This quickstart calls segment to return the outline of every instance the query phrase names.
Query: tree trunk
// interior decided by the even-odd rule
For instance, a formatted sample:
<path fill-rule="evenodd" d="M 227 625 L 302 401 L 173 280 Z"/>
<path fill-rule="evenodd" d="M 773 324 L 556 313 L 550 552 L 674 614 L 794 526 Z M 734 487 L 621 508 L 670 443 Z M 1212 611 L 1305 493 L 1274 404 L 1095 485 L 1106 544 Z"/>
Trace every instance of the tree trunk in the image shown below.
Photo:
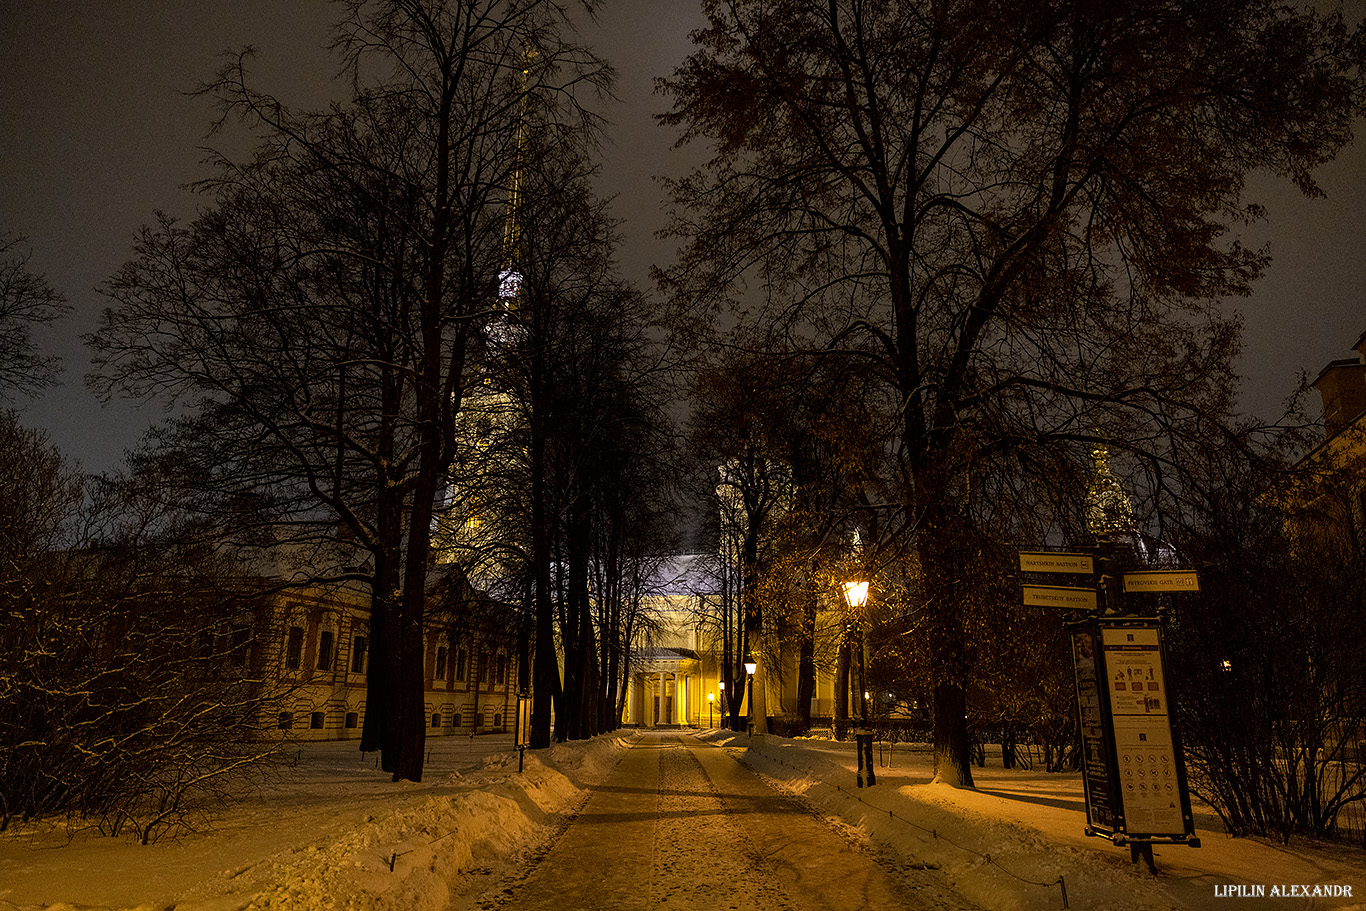
<path fill-rule="evenodd" d="M 917 497 L 929 506 L 920 532 L 918 550 L 925 581 L 925 591 L 933 717 L 934 763 L 935 780 L 958 788 L 974 788 L 971 770 L 971 748 L 966 715 L 966 688 L 970 673 L 964 615 L 968 608 L 964 577 L 972 568 L 964 566 L 963 546 L 969 535 L 963 518 L 951 512 L 953 499 L 942 481 L 944 455 L 924 460 L 930 465 L 917 475 Z"/>
<path fill-rule="evenodd" d="M 971 771 L 971 743 L 968 735 L 965 716 L 966 706 L 965 694 L 962 686 L 949 682 L 938 682 L 934 688 L 934 759 L 935 781 L 962 788 L 973 788 L 974 784 Z"/>
<path fill-rule="evenodd" d="M 851 651 L 846 630 L 841 639 L 838 653 L 834 691 L 833 725 L 835 739 L 842 741 L 848 736 L 850 724 L 849 710 L 850 670 Z"/>
<path fill-rule="evenodd" d="M 810 730 L 811 723 L 811 705 L 816 692 L 815 653 L 814 635 L 816 619 L 817 602 L 813 592 L 806 599 L 803 608 L 801 637 L 799 645 L 799 655 L 797 689 L 797 711 L 803 733 Z"/>

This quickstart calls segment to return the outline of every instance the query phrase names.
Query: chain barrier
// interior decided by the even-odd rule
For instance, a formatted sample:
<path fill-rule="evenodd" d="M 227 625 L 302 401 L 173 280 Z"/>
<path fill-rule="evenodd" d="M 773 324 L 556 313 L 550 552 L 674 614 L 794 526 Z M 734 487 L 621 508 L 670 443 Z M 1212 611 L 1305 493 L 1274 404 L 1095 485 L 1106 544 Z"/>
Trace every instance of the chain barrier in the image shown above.
<path fill-rule="evenodd" d="M 388 860 L 388 868 L 391 873 L 394 872 L 396 862 L 398 858 L 429 847 L 444 839 L 456 834 L 459 830 L 458 827 L 451 831 L 432 840 L 421 846 L 402 852 L 392 852 Z"/>

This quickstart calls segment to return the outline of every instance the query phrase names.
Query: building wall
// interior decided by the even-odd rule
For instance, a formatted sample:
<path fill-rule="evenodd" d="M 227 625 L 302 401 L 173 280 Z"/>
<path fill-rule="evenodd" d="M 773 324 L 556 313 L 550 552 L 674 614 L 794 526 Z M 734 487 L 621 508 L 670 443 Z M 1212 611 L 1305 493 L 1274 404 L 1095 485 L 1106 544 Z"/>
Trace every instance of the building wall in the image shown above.
<path fill-rule="evenodd" d="M 366 713 L 366 675 L 370 658 L 368 602 L 351 594 L 282 594 L 270 608 L 261 637 L 262 673 L 289 688 L 273 728 L 292 737 L 313 740 L 359 739 Z M 516 708 L 516 658 L 508 638 L 472 632 L 453 636 L 447 628 L 434 626 L 427 630 L 424 660 L 425 698 L 428 737 L 464 735 L 511 729 Z"/>

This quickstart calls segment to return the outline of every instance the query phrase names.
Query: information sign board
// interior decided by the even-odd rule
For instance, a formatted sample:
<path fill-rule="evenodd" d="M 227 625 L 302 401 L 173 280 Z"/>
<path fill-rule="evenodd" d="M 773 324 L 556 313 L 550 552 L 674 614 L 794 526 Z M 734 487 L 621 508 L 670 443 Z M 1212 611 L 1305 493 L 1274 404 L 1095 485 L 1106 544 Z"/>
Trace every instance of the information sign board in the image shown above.
<path fill-rule="evenodd" d="M 1072 630 L 1072 644 L 1082 746 L 1082 770 L 1088 827 L 1108 836 L 1117 830 L 1116 797 L 1111 776 L 1111 763 L 1105 721 L 1107 714 L 1103 701 L 1105 695 L 1099 676 L 1099 642 L 1093 627 Z"/>
<path fill-rule="evenodd" d="M 1082 767 L 1089 833 L 1132 845 L 1160 841 L 1197 846 L 1180 745 L 1173 725 L 1163 663 L 1161 632 L 1156 620 L 1087 621 L 1070 628 L 1082 747 Z"/>
<path fill-rule="evenodd" d="M 1105 671 L 1114 732 L 1114 746 L 1126 834 L 1165 837 L 1185 836 L 1191 833 L 1192 818 L 1180 779 L 1179 762 L 1171 727 L 1170 707 L 1163 670 L 1159 630 L 1155 627 L 1119 627 L 1101 629 Z"/>

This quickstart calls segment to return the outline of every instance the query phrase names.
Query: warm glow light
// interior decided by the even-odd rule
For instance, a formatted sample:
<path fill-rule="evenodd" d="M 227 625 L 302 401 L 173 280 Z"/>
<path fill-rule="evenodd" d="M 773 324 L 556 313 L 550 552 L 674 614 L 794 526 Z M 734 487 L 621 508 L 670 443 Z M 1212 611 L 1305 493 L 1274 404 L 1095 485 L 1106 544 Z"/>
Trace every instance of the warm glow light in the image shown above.
<path fill-rule="evenodd" d="M 714 703 L 715 699 L 715 693 L 708 693 L 708 703 Z"/>
<path fill-rule="evenodd" d="M 1226 672 L 1231 671 L 1232 667 L 1231 661 L 1225 658 L 1221 663 L 1222 670 Z"/>
<path fill-rule="evenodd" d="M 754 674 L 757 668 L 757 662 L 751 661 L 745 661 L 744 666 L 747 674 L 752 675 Z"/>
<path fill-rule="evenodd" d="M 718 681 L 718 686 L 721 691 L 725 691 L 726 685 L 724 681 L 720 681 L 719 683 Z"/>
<path fill-rule="evenodd" d="M 861 609 L 867 601 L 869 585 L 868 581 L 851 581 L 843 584 L 845 596 L 850 606 L 855 609 Z"/>

